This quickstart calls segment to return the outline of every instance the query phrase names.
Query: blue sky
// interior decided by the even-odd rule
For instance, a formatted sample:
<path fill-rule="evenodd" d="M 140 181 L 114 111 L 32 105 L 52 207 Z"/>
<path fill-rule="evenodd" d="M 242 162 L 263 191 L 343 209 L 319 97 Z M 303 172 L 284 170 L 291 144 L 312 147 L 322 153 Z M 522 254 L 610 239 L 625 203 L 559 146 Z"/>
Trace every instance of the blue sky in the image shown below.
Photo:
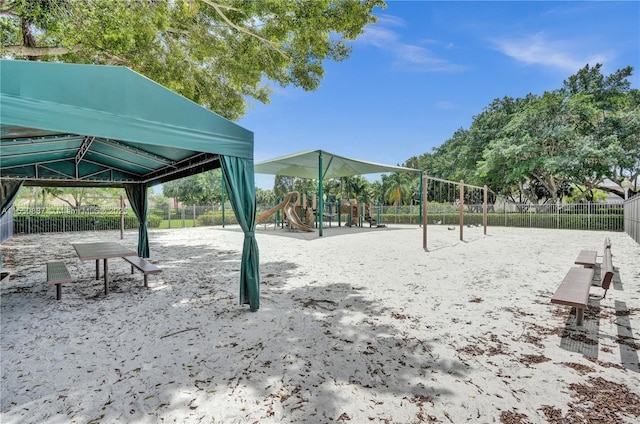
<path fill-rule="evenodd" d="M 494 99 L 506 96 L 522 97 L 529 93 L 538 94 L 560 88 L 564 80 L 586 65 L 603 64 L 603 73 L 607 75 L 629 65 L 634 67 L 632 86 L 640 89 L 640 2 L 540 2 L 388 1 L 386 10 L 376 9 L 377 23 L 366 28 L 364 34 L 351 44 L 353 49 L 350 57 L 342 62 L 325 62 L 325 76 L 319 89 L 312 92 L 276 86 L 269 104 L 256 103 L 238 123 L 255 133 L 254 155 L 257 162 L 303 150 L 321 149 L 342 156 L 395 165 L 440 146 L 459 128 L 469 128 L 473 118 Z M 265 189 L 272 188 L 274 176 L 256 174 L 256 186 Z"/>

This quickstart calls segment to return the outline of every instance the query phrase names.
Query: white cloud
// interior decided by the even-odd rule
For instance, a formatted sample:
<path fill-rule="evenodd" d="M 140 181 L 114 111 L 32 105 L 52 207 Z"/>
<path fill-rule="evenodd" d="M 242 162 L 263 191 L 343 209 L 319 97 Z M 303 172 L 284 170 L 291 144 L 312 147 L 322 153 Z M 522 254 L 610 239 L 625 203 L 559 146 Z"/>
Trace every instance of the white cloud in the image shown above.
<path fill-rule="evenodd" d="M 396 69 L 412 70 L 417 71 L 455 71 L 464 70 L 463 66 L 457 65 L 436 56 L 428 49 L 419 46 L 404 44 L 396 46 L 396 61 L 394 65 Z"/>
<path fill-rule="evenodd" d="M 358 38 L 357 41 L 363 43 L 375 46 L 381 48 L 388 48 L 393 45 L 401 44 L 398 40 L 398 35 L 393 31 L 382 27 L 372 26 L 368 26 L 365 31 L 365 33 Z"/>
<path fill-rule="evenodd" d="M 393 15 L 385 14 L 381 14 L 377 16 L 378 20 L 377 24 L 380 25 L 393 26 L 400 27 L 404 27 L 406 23 L 403 19 Z"/>
<path fill-rule="evenodd" d="M 465 67 L 452 63 L 446 59 L 438 56 L 432 50 L 420 45 L 406 43 L 401 40 L 399 34 L 389 27 L 393 26 L 398 27 L 402 27 L 406 24 L 399 18 L 389 15 L 382 15 L 376 24 L 370 25 L 365 28 L 364 34 L 359 37 L 356 42 L 373 46 L 389 53 L 394 57 L 393 68 L 397 70 L 417 72 L 452 71 L 459 71 L 464 69 Z M 449 43 L 444 43 L 434 40 L 424 40 L 420 42 L 426 45 L 443 46 L 449 49 L 452 45 Z"/>
<path fill-rule="evenodd" d="M 553 67 L 566 71 L 573 72 L 583 67 L 587 64 L 604 63 L 609 59 L 610 55 L 605 53 L 595 54 L 582 53 L 579 49 L 584 48 L 584 43 L 575 43 L 568 41 L 547 39 L 543 33 L 537 33 L 527 37 L 517 39 L 513 38 L 498 40 L 493 40 L 496 49 L 506 55 L 518 61 L 527 65 L 541 65 Z"/>

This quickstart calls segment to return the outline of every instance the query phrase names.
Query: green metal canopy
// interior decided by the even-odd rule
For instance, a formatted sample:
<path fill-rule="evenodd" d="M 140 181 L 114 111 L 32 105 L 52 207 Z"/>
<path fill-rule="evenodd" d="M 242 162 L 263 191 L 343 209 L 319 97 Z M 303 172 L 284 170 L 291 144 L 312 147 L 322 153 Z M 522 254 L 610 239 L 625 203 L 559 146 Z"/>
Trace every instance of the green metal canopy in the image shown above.
<path fill-rule="evenodd" d="M 326 152 L 322 150 L 308 150 L 283 156 L 255 164 L 255 172 L 258 173 L 314 179 L 318 180 L 319 196 L 319 210 L 323 211 L 323 180 L 329 178 L 338 178 L 359 175 L 392 172 L 420 172 L 422 171 L 406 167 L 387 165 L 360 160 L 352 159 Z M 323 216 L 321 212 L 318 216 L 319 222 L 319 236 L 323 235 Z"/>
<path fill-rule="evenodd" d="M 248 159 L 253 159 L 253 133 L 125 67 L 0 60 L 1 161 L 2 177 L 23 179 L 26 185 L 53 186 L 104 186 L 121 187 L 126 183 L 142 183 L 153 185 L 219 167 L 218 155 L 226 155 Z"/>
<path fill-rule="evenodd" d="M 225 184 L 237 217 L 245 233 L 245 239 L 241 271 L 240 303 L 249 303 L 253 311 L 259 307 L 258 249 L 253 232 L 255 228 L 255 190 L 253 160 L 253 133 L 125 67 L 5 60 L 0 60 L 0 216 L 9 208 L 20 185 L 68 187 L 124 187 L 140 222 L 138 254 L 145 257 L 149 256 L 146 223 L 147 187 L 216 168 L 222 168 Z"/>

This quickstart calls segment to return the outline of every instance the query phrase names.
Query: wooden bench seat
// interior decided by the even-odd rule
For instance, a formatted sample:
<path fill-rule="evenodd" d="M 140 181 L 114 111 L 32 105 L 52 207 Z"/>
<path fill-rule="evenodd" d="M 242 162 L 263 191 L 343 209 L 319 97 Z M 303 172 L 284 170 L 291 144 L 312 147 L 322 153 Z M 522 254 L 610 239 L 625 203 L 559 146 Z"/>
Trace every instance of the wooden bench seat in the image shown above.
<path fill-rule="evenodd" d="M 593 250 L 582 250 L 579 254 L 574 263 L 577 265 L 582 265 L 586 268 L 594 268 L 597 262 L 597 251 Z"/>
<path fill-rule="evenodd" d="M 572 267 L 566 275 L 558 288 L 552 297 L 551 303 L 564 305 L 576 308 L 576 323 L 578 326 L 582 325 L 584 312 L 588 304 L 590 289 L 593 282 L 594 268 L 588 267 Z M 610 248 L 605 248 L 603 257 L 603 261 L 600 267 L 600 286 L 604 291 L 604 295 L 598 299 L 604 299 L 612 281 L 614 273 L 612 261 L 612 256 Z"/>
<path fill-rule="evenodd" d="M 143 258 L 136 256 L 128 256 L 122 258 L 131 264 L 131 273 L 134 274 L 134 267 L 141 271 L 144 275 L 144 286 L 148 288 L 148 274 L 156 274 L 162 272 L 162 269 L 155 265 L 149 262 Z"/>
<path fill-rule="evenodd" d="M 551 303 L 564 305 L 576 308 L 577 325 L 582 325 L 584 310 L 588 304 L 590 287 L 592 283 L 594 271 L 592 268 L 576 267 L 572 267 L 567 274 L 551 299 Z"/>
<path fill-rule="evenodd" d="M 577 265 L 582 265 L 588 268 L 595 268 L 597 261 L 597 251 L 591 250 L 582 250 L 579 254 L 574 263 Z M 606 237 L 604 241 L 604 246 L 603 251 L 611 250 L 611 245 L 610 238 Z"/>
<path fill-rule="evenodd" d="M 74 282 L 64 262 L 60 261 L 51 261 L 46 263 L 47 280 L 47 284 L 56 284 L 56 299 L 59 300 L 61 299 L 61 284 L 66 283 Z"/>

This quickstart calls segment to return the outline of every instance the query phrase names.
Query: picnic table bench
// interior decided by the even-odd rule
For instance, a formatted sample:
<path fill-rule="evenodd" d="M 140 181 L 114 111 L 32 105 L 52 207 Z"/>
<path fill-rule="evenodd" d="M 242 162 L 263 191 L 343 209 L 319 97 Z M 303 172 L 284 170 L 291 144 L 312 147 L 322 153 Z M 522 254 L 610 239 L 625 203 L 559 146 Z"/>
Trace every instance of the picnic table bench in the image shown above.
<path fill-rule="evenodd" d="M 551 303 L 569 306 L 576 309 L 576 325 L 581 326 L 583 322 L 584 312 L 588 304 L 589 298 L 590 288 L 593 283 L 593 279 L 595 266 L 588 266 L 588 264 L 583 267 L 572 267 L 568 272 L 560 285 L 552 297 Z M 604 291 L 604 295 L 598 299 L 604 299 L 609 288 L 614 274 L 614 270 L 612 262 L 611 245 L 608 238 L 605 241 L 605 246 L 602 263 L 600 267 L 600 286 Z"/>
<path fill-rule="evenodd" d="M 148 275 L 162 272 L 162 269 L 148 261 L 143 258 L 136 256 L 127 256 L 122 258 L 131 264 L 131 273 L 134 274 L 134 268 L 138 269 L 143 273 L 144 277 L 144 286 L 148 288 Z"/>
<path fill-rule="evenodd" d="M 61 261 L 51 261 L 46 263 L 47 283 L 56 285 L 56 299 L 59 300 L 61 299 L 62 291 L 62 284 L 67 283 L 74 282 L 67 268 L 65 263 Z"/>

